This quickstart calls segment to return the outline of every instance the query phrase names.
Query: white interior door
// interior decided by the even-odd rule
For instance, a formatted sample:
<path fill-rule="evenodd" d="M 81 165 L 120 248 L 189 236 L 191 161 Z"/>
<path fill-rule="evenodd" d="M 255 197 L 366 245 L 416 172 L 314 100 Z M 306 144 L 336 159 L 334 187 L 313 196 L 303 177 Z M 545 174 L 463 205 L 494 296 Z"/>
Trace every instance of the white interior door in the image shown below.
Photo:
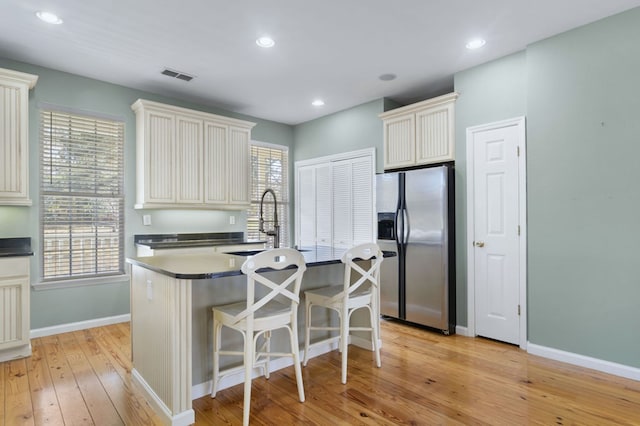
<path fill-rule="evenodd" d="M 526 291 L 523 275 L 522 237 L 524 225 L 522 221 L 521 202 L 524 196 L 522 180 L 520 155 L 524 153 L 522 143 L 525 125 L 522 120 L 522 127 L 507 123 L 470 132 L 468 142 L 472 144 L 472 179 L 472 227 L 470 233 L 472 250 L 469 260 L 471 284 L 474 290 L 475 334 L 510 343 L 523 345 L 526 338 L 524 311 L 524 299 Z"/>

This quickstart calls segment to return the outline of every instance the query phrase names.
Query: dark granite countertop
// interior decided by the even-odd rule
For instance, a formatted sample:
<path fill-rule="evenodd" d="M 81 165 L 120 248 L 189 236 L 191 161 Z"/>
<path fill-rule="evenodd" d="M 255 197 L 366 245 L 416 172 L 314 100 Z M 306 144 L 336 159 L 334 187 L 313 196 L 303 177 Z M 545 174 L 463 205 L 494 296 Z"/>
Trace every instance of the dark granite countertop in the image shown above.
<path fill-rule="evenodd" d="M 34 254 L 31 248 L 31 237 L 26 237 L 24 238 L 0 238 L 0 257 L 30 256 Z"/>
<path fill-rule="evenodd" d="M 242 275 L 240 269 L 245 260 L 257 251 L 248 250 L 241 255 L 242 252 L 233 252 L 229 254 L 220 253 L 200 254 L 160 255 L 156 256 L 127 258 L 127 262 L 177 279 L 199 279 L 218 278 L 227 276 Z M 341 257 L 347 249 L 327 246 L 312 246 L 299 248 L 305 259 L 306 265 L 310 267 L 341 263 Z M 384 258 L 396 256 L 395 252 L 383 251 Z"/>
<path fill-rule="evenodd" d="M 189 247 L 204 247 L 220 245 L 262 244 L 266 241 L 250 240 L 245 240 L 243 232 L 224 232 L 220 233 L 185 233 L 163 234 L 143 234 L 134 236 L 134 243 L 138 246 L 144 246 L 153 249 L 184 248 Z"/>

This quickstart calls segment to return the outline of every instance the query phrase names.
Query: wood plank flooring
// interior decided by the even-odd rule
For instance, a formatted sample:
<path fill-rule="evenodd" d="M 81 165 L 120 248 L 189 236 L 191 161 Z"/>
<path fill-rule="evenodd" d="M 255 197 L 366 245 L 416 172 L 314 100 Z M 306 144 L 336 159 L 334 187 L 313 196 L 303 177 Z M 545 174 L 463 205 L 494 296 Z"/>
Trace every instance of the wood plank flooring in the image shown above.
<path fill-rule="evenodd" d="M 389 321 L 382 321 L 382 369 L 375 368 L 371 352 L 350 346 L 348 384 L 340 384 L 340 354 L 336 351 L 310 360 L 307 367 L 303 368 L 306 402 L 298 402 L 292 366 L 274 373 L 268 381 L 261 377 L 253 381 L 251 423 L 258 425 L 314 424 L 319 425 L 388 425 L 399 424 L 422 425 L 520 425 L 529 424 L 552 425 L 640 425 L 640 382 L 625 379 L 529 355 L 516 347 L 483 339 L 441 335 Z M 29 358 L 0 363 L 0 426 L 33 425 L 155 425 L 162 424 L 131 379 L 129 324 L 117 324 L 92 329 L 33 339 L 33 355 Z M 242 384 L 217 393 L 215 400 L 207 396 L 194 401 L 197 425 L 240 424 L 242 419 Z"/>

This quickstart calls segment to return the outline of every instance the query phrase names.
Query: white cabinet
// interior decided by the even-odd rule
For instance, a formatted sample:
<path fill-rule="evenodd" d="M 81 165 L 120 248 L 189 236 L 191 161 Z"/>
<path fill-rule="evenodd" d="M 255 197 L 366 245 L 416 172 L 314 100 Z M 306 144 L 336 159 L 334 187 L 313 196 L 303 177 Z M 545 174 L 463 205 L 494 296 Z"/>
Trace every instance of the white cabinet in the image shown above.
<path fill-rule="evenodd" d="M 136 147 L 137 163 L 136 167 L 137 203 L 142 204 L 158 204 L 175 203 L 175 169 L 174 165 L 175 151 L 174 135 L 175 131 L 175 115 L 153 110 L 146 110 L 136 114 L 136 134 L 137 142 Z"/>
<path fill-rule="evenodd" d="M 186 116 L 178 115 L 176 119 L 175 157 L 176 161 L 176 200 L 177 204 L 202 203 L 204 199 L 203 182 L 203 120 L 199 119 L 194 119 Z"/>
<path fill-rule="evenodd" d="M 136 208 L 190 208 L 213 209 L 247 209 L 250 203 L 249 150 L 250 132 L 254 123 L 139 99 L 131 106 L 136 114 Z"/>
<path fill-rule="evenodd" d="M 458 96 L 457 92 L 445 95 L 382 113 L 378 116 L 383 119 L 384 137 L 384 166 L 385 170 L 451 161 L 455 159 L 454 148 L 455 144 L 454 129 L 455 123 L 454 104 Z"/>
<path fill-rule="evenodd" d="M 373 224 L 373 166 L 368 158 L 361 157 L 352 159 L 337 161 L 332 164 L 333 212 L 333 245 L 337 247 L 348 248 L 361 243 L 374 241 Z"/>
<path fill-rule="evenodd" d="M 228 126 L 208 121 L 204 125 L 204 172 L 206 188 L 205 195 L 205 202 L 208 204 L 225 204 L 229 202 L 228 194 L 229 190 L 229 171 L 227 161 L 228 145 L 227 141 L 228 133 Z"/>
<path fill-rule="evenodd" d="M 0 205 L 16 205 L 31 206 L 32 202 L 29 197 L 29 171 L 28 167 L 29 161 L 29 142 L 28 138 L 29 116 L 28 102 L 29 98 L 29 90 L 35 86 L 38 76 L 0 68 L 0 170 Z"/>
<path fill-rule="evenodd" d="M 326 163 L 315 166 L 316 176 L 316 211 L 315 224 L 316 240 L 316 244 L 327 246 L 333 244 L 333 230 L 332 226 L 333 220 L 332 216 L 333 206 L 333 195 L 331 181 L 332 183 L 332 167 L 330 163 Z"/>
<path fill-rule="evenodd" d="M 353 195 L 351 177 L 351 160 L 336 161 L 332 165 L 332 172 L 331 187 L 333 203 L 332 217 L 333 229 L 333 245 L 337 247 L 342 247 L 346 248 L 350 247 L 352 238 L 351 234 L 353 218 L 351 208 Z"/>
<path fill-rule="evenodd" d="M 30 298 L 29 257 L 9 257 L 0 259 L 0 308 L 0 325 L 0 362 L 16 358 L 29 356 L 31 352 L 30 341 Z"/>
<path fill-rule="evenodd" d="M 375 158 L 373 149 L 339 155 L 304 161 L 296 163 L 296 242 L 297 246 L 321 245 L 347 248 L 360 243 L 374 241 L 374 210 L 373 187 L 375 172 Z"/>
<path fill-rule="evenodd" d="M 226 125 L 217 122 L 205 121 L 204 145 L 205 183 L 205 204 L 237 205 L 247 207 L 250 203 L 250 157 L 249 152 L 250 128 L 244 128 Z"/>
<path fill-rule="evenodd" d="M 296 244 L 299 246 L 309 246 L 316 245 L 316 213 L 317 209 L 316 194 L 316 168 L 312 165 L 298 168 L 295 181 L 297 189 L 296 194 L 296 209 L 297 215 L 296 221 L 297 233 Z"/>
<path fill-rule="evenodd" d="M 228 163 L 230 167 L 229 174 L 228 195 L 231 205 L 244 205 L 249 206 L 250 202 L 250 158 L 249 149 L 250 133 L 248 128 L 229 127 L 228 155 Z"/>
<path fill-rule="evenodd" d="M 298 214 L 297 225 L 298 231 L 297 246 L 303 246 L 323 245 L 328 246 L 333 245 L 333 232 L 332 228 L 333 218 L 333 202 L 332 171 L 331 162 L 298 167 L 296 183 L 298 190 L 296 202 Z"/>

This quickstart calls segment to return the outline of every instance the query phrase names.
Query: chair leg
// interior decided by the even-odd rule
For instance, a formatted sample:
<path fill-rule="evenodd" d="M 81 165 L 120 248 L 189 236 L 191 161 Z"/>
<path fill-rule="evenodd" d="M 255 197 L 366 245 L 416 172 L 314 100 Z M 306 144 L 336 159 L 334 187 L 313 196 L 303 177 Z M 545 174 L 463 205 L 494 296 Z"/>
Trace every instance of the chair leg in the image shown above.
<path fill-rule="evenodd" d="M 376 365 L 379 369 L 381 367 L 381 363 L 379 341 L 379 336 L 378 329 L 376 321 L 377 321 L 377 316 L 374 309 L 369 307 L 370 314 L 371 328 L 371 336 L 372 340 L 373 348 L 375 352 L 375 357 Z"/>
<path fill-rule="evenodd" d="M 300 402 L 305 402 L 305 397 L 302 376 L 299 354 L 299 343 L 297 333 L 293 328 L 298 324 L 292 323 L 288 329 L 290 333 L 291 348 L 297 385 L 299 396 Z"/>
<path fill-rule="evenodd" d="M 308 300 L 305 300 L 305 344 L 304 349 L 303 366 L 307 367 L 306 366 L 308 361 L 308 355 L 310 340 L 311 315 L 311 308 L 312 306 Z"/>
<path fill-rule="evenodd" d="M 221 329 L 222 325 L 220 324 L 214 319 L 213 324 L 213 362 L 212 383 L 212 387 L 211 398 L 215 398 L 217 392 L 219 381 L 219 353 L 221 345 Z"/>
<path fill-rule="evenodd" d="M 266 340 L 265 349 L 267 353 L 266 358 L 266 360 L 264 366 L 264 375 L 267 380 L 270 378 L 270 352 L 271 344 L 270 346 L 271 340 L 271 330 L 264 332 L 264 336 Z"/>
<path fill-rule="evenodd" d="M 346 385 L 347 379 L 347 369 L 348 349 L 348 345 L 349 323 L 350 317 L 347 309 L 346 304 L 344 304 L 340 320 L 340 344 L 342 360 L 341 375 L 341 382 Z"/>
<path fill-rule="evenodd" d="M 244 333 L 244 371 L 245 375 L 244 382 L 244 391 L 243 414 L 243 426 L 249 426 L 250 412 L 251 391 L 252 377 L 252 372 L 254 360 L 254 351 L 253 332 L 248 330 Z"/>

